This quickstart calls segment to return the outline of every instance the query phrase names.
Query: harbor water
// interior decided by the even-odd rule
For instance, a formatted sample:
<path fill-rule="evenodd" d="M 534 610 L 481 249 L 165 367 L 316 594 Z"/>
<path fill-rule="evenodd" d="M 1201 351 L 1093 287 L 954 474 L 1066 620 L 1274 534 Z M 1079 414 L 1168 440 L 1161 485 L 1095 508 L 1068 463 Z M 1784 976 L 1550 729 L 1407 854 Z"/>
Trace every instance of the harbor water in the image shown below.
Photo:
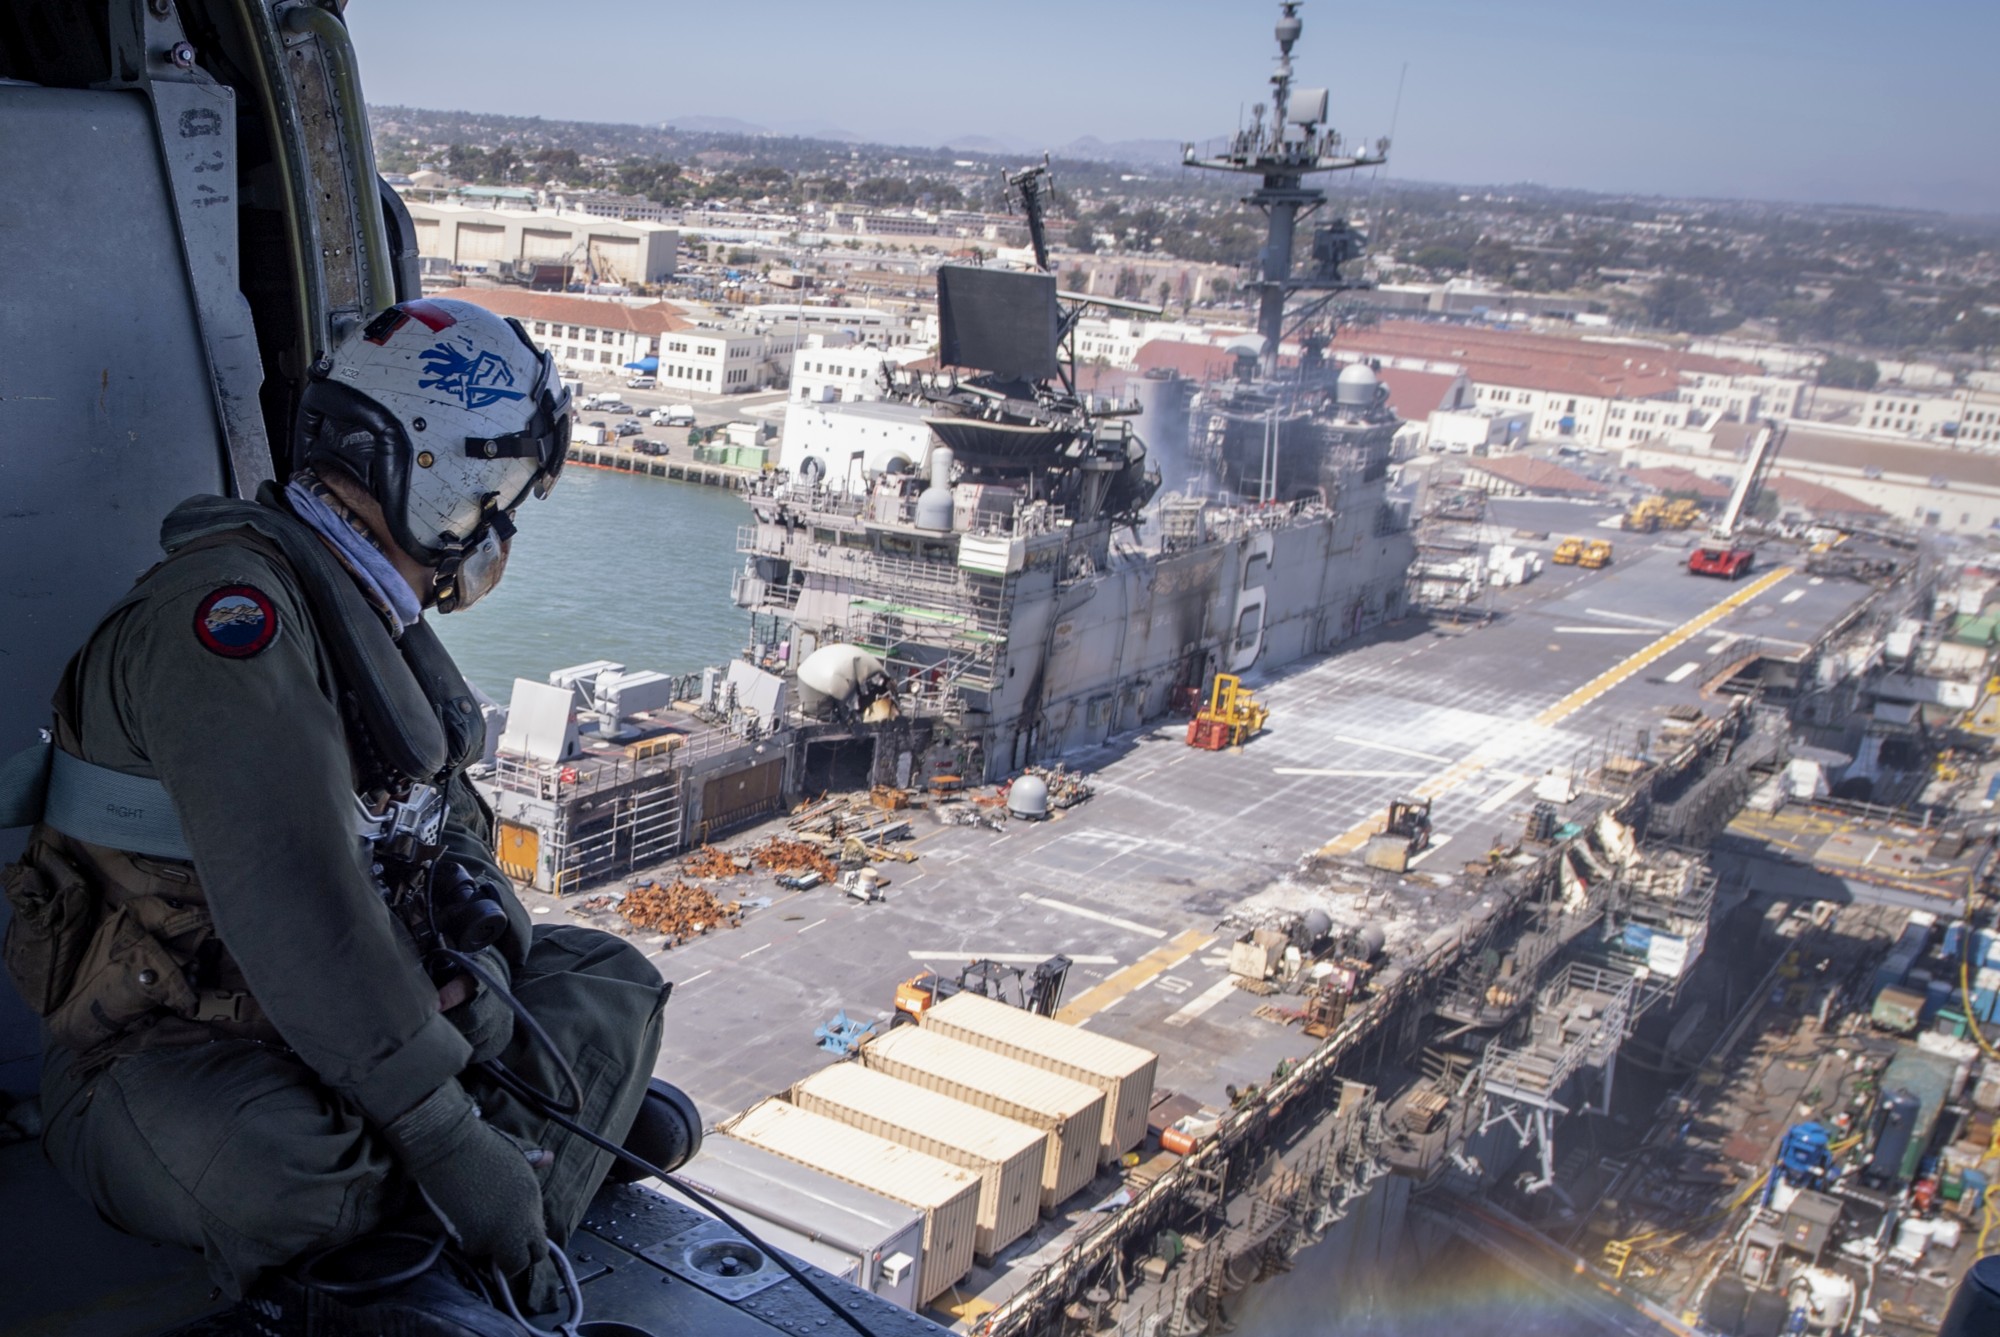
<path fill-rule="evenodd" d="M 549 498 L 522 506 L 508 570 L 499 588 L 474 608 L 449 616 L 431 615 L 434 627 L 470 682 L 504 706 L 517 676 L 544 682 L 551 670 L 599 658 L 622 662 L 629 668 L 682 674 L 734 658 L 746 642 L 747 615 L 730 600 L 731 576 L 742 560 L 735 550 L 737 527 L 750 517 L 743 498 L 732 490 L 587 468 L 571 468 Z"/>

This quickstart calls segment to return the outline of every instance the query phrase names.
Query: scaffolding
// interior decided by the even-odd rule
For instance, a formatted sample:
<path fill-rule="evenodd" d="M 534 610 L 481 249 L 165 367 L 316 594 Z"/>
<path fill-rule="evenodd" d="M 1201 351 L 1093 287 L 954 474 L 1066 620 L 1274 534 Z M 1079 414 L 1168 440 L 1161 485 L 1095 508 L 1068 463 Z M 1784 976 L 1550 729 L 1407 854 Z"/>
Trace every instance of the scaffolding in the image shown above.
<path fill-rule="evenodd" d="M 655 738 L 612 753 L 589 754 L 558 763 L 502 754 L 497 758 L 493 784 L 502 792 L 536 800 L 545 818 L 526 824 L 518 816 L 507 819 L 513 824 L 532 825 L 536 841 L 534 861 L 503 863 L 503 869 L 512 877 L 560 895 L 661 861 L 680 851 L 686 844 L 687 777 L 693 763 L 728 751 L 742 741 L 722 729 Z"/>
<path fill-rule="evenodd" d="M 1630 1034 L 1646 972 L 1573 961 L 1565 964 L 1540 992 L 1525 1042 L 1517 1045 L 1490 1044 L 1480 1068 L 1483 1103 L 1480 1134 L 1503 1123 L 1514 1131 L 1523 1147 L 1537 1152 L 1539 1174 L 1523 1187 L 1528 1194 L 1541 1191 L 1556 1182 L 1552 1120 L 1571 1112 L 1562 1099 L 1576 1075 L 1588 1068 L 1602 1072 L 1600 1107 L 1608 1111 L 1618 1050 Z"/>

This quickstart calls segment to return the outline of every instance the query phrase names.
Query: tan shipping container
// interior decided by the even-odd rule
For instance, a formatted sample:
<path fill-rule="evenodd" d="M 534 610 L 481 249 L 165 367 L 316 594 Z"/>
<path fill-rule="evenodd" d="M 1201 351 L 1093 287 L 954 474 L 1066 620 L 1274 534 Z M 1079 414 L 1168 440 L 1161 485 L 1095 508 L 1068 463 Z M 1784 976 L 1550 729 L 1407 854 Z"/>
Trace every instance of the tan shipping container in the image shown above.
<path fill-rule="evenodd" d="M 869 1039 L 860 1050 L 860 1061 L 870 1069 L 974 1105 L 1049 1134 L 1042 1176 L 1042 1212 L 1048 1213 L 1095 1178 L 1107 1096 L 1100 1088 L 966 1043 L 931 1030 L 905 1025 Z"/>
<path fill-rule="evenodd" d="M 962 993 L 929 1007 L 920 1019 L 924 1028 L 1097 1087 L 1105 1092 L 1107 1101 L 1099 1161 L 1108 1165 L 1126 1151 L 1139 1145 L 1145 1137 L 1158 1059 L 1154 1052 L 971 993 Z"/>
<path fill-rule="evenodd" d="M 773 1097 L 718 1126 L 717 1130 L 774 1154 L 925 1212 L 919 1305 L 926 1304 L 955 1285 L 970 1270 L 974 1257 L 980 1190 L 978 1176 L 938 1158 L 803 1109 Z"/>
<path fill-rule="evenodd" d="M 789 1097 L 795 1105 L 901 1144 L 977 1174 L 981 1181 L 975 1254 L 984 1261 L 1036 1226 L 1039 1216 L 1047 1134 L 975 1106 L 851 1063 L 838 1063 L 794 1084 Z"/>

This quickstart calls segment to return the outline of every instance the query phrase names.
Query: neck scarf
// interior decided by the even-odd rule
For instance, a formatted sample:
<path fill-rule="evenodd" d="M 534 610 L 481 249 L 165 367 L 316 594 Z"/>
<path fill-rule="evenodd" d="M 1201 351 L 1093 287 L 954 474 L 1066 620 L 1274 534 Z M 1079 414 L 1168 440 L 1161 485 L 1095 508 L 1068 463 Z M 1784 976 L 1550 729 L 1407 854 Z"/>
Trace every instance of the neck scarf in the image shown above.
<path fill-rule="evenodd" d="M 354 516 L 312 471 L 302 471 L 287 485 L 286 496 L 296 514 L 326 540 L 388 625 L 392 638 L 399 638 L 404 628 L 418 620 L 422 609 L 413 590 Z"/>

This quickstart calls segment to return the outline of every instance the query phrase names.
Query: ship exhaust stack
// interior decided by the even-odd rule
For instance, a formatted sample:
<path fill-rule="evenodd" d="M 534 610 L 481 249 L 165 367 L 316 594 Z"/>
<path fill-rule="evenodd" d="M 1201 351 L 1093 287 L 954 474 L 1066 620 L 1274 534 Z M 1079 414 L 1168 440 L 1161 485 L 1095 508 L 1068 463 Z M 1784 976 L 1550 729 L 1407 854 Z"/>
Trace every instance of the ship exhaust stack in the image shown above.
<path fill-rule="evenodd" d="M 950 448 L 938 444 L 930 453 L 927 473 L 929 482 L 920 494 L 916 503 L 914 522 L 917 528 L 937 532 L 950 532 L 954 526 L 954 501 L 951 478 L 955 460 Z"/>

